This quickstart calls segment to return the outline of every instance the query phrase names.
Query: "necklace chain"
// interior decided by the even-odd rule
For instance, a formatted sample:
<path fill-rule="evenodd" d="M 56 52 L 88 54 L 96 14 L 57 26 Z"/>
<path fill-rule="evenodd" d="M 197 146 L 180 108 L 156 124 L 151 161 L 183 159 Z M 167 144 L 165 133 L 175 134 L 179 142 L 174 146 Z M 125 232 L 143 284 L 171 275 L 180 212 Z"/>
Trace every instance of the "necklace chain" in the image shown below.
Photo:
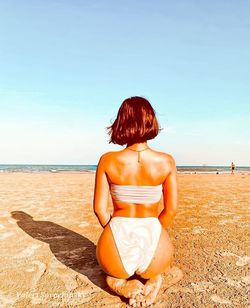
<path fill-rule="evenodd" d="M 146 149 L 138 150 L 132 149 L 128 147 L 127 148 L 127 149 L 137 152 L 139 152 L 149 149 L 149 147 L 144 148 Z"/>
<path fill-rule="evenodd" d="M 128 147 L 126 148 L 130 150 L 138 153 L 138 160 L 137 160 L 139 164 L 140 160 L 140 152 L 144 151 L 148 149 L 149 149 L 149 147 L 143 148 L 145 149 L 139 150 L 132 149 Z"/>

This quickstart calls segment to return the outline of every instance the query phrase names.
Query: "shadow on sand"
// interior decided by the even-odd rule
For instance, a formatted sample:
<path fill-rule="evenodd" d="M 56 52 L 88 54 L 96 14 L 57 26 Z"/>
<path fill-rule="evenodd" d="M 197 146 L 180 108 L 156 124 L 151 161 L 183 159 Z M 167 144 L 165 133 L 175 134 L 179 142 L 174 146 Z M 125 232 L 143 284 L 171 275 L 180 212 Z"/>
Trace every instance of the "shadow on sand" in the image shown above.
<path fill-rule="evenodd" d="M 32 216 L 22 211 L 13 211 L 11 213 L 13 218 L 17 220 L 17 225 L 29 235 L 36 239 L 49 244 L 51 251 L 59 261 L 71 269 L 84 275 L 93 283 L 100 288 L 111 294 L 113 294 L 107 285 L 105 279 L 106 275 L 101 269 L 96 260 L 96 248 L 95 244 L 85 237 L 77 233 L 55 223 L 48 221 L 35 221 Z"/>

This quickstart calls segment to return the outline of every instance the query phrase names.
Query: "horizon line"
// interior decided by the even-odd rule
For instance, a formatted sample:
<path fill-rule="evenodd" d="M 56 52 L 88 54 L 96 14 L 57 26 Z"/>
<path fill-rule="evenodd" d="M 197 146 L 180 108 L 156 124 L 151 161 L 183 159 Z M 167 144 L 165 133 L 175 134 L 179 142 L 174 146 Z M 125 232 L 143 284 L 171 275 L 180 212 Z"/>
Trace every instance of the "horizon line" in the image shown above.
<path fill-rule="evenodd" d="M 2 165 L 30 165 L 51 166 L 49 165 L 54 166 L 96 166 L 99 164 L 78 164 L 72 163 L 74 164 L 66 163 L 0 163 L 0 167 Z M 181 165 L 176 165 L 176 167 L 228 167 L 232 166 L 230 164 L 224 165 L 218 165 L 200 164 L 196 165 L 186 164 L 188 165 L 183 164 Z M 250 169 L 250 165 L 236 165 L 236 167 L 249 167 Z"/>

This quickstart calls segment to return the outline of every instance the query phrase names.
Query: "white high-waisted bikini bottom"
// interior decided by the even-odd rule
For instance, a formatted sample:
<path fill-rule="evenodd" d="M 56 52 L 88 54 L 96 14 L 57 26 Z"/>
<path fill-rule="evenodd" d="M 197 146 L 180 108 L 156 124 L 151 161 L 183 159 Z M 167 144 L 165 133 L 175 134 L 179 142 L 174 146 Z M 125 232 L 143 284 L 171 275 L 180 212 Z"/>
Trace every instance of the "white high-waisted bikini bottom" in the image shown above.
<path fill-rule="evenodd" d="M 158 244 L 161 233 L 161 229 L 162 227 L 158 218 L 154 217 L 139 218 L 123 217 L 113 217 L 109 223 L 115 242 L 118 251 L 123 265 L 125 269 L 129 276 L 131 276 L 135 273 L 140 274 L 144 272 L 148 267 L 153 257 Z"/>

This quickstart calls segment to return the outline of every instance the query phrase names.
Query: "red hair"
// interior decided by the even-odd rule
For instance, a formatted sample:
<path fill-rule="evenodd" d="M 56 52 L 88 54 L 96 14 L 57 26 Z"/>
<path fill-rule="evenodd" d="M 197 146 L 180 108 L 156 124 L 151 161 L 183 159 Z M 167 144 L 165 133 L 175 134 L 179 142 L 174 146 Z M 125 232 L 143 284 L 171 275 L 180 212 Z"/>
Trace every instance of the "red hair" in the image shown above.
<path fill-rule="evenodd" d="M 136 96 L 125 99 L 120 107 L 116 118 L 114 122 L 111 126 L 107 127 L 110 138 L 109 143 L 112 143 L 122 145 L 130 145 L 136 143 L 140 143 L 155 138 L 158 134 L 160 130 L 156 117 L 155 112 L 153 108 L 147 99 L 137 96 Z"/>

